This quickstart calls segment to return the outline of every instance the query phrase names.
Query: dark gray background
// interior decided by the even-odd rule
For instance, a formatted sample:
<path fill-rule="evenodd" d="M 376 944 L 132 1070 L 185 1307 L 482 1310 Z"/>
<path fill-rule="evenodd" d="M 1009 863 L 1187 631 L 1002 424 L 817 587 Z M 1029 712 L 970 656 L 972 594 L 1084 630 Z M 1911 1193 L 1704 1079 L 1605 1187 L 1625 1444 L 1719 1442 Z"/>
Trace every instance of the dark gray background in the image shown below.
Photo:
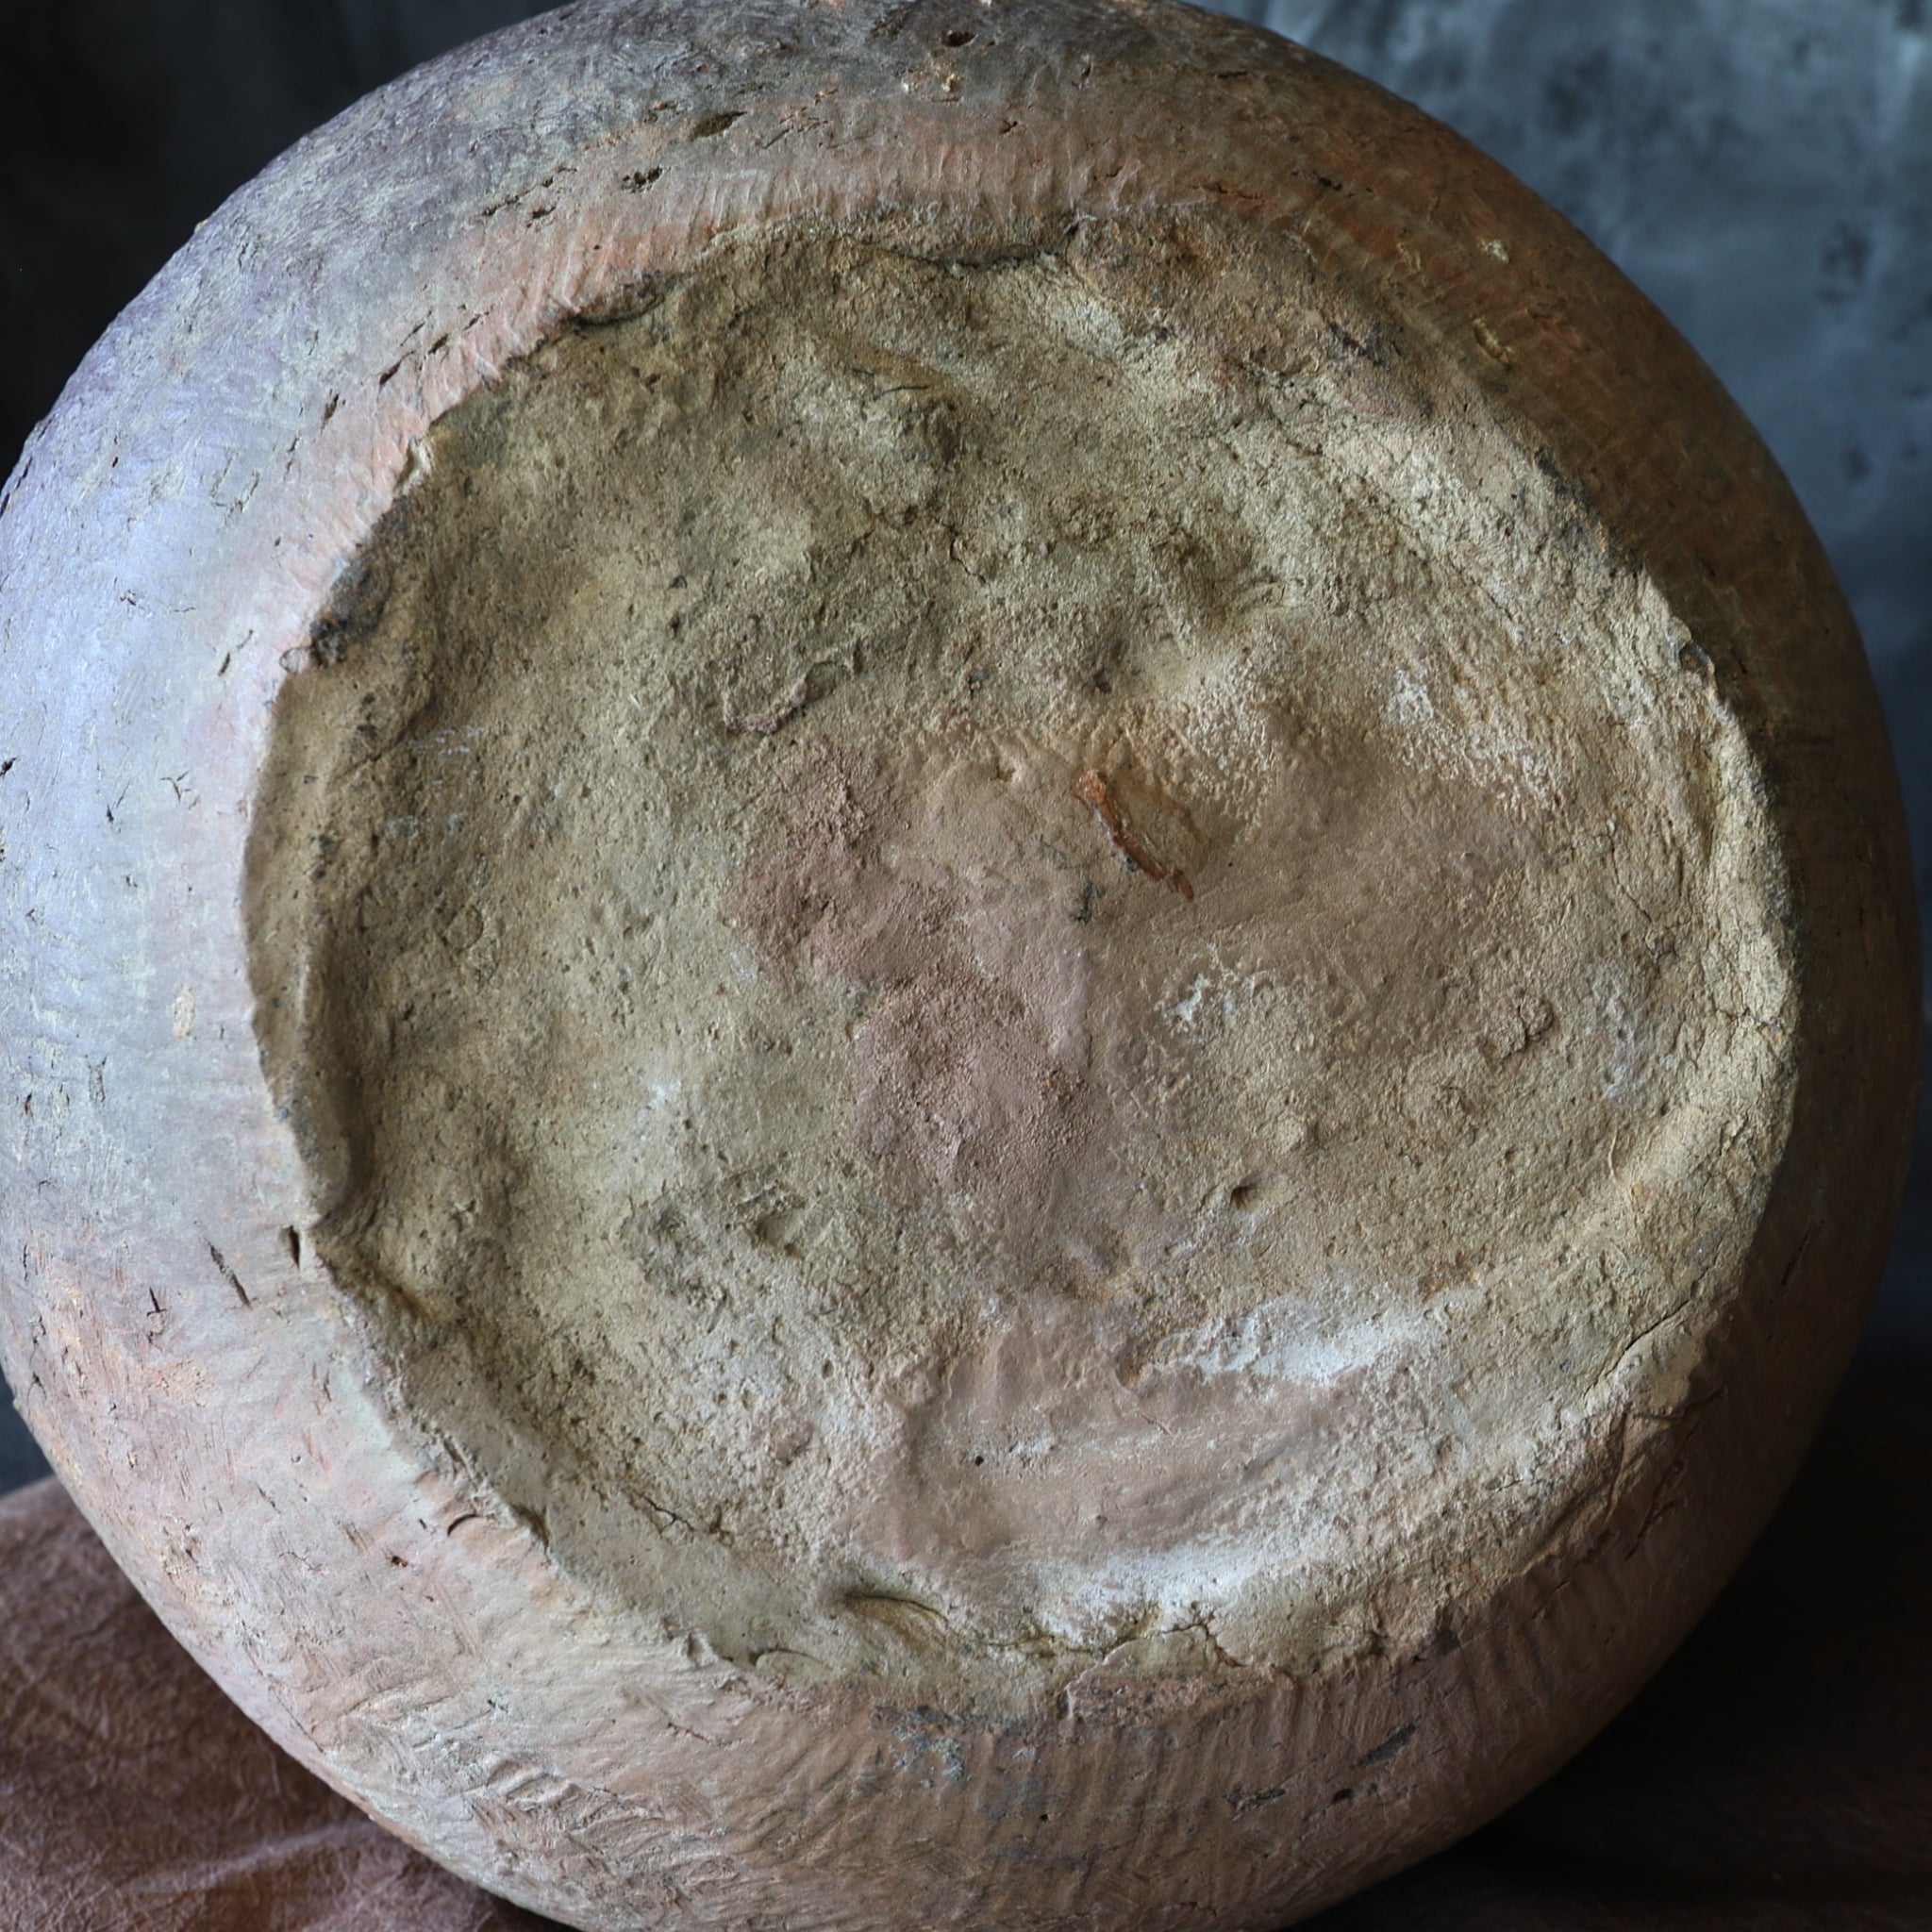
<path fill-rule="evenodd" d="M 1852 596 L 1889 710 L 1918 852 L 1923 909 L 1932 841 L 1932 30 L 1927 0 L 1605 0 L 1586 8 L 1536 0 L 1231 0 L 1230 7 L 1371 75 L 1471 136 L 1568 213 L 1656 298 L 1729 384 L 1790 473 Z M 0 472 L 97 333 L 218 201 L 304 131 L 408 64 L 541 8 L 495 0 L 0 0 Z M 1855 1374 L 1859 1385 L 1932 1393 L 1932 1150 L 1923 1113 L 1912 1195 Z M 39 1473 L 41 1463 L 9 1407 L 0 1403 L 0 1489 Z"/>

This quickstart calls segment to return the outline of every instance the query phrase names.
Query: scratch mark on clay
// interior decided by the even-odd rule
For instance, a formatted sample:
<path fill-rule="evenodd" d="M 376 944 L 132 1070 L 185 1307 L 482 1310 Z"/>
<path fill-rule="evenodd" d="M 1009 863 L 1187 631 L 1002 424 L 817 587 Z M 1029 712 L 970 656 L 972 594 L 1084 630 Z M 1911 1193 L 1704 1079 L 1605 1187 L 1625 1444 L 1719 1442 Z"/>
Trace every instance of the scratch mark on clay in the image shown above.
<path fill-rule="evenodd" d="M 820 660 L 804 673 L 778 705 L 764 712 L 751 715 L 739 714 L 727 697 L 724 708 L 724 728 L 730 736 L 774 736 L 802 712 L 826 695 L 852 672 L 839 660 Z"/>
<path fill-rule="evenodd" d="M 932 1642 L 951 1626 L 942 1609 L 916 1599 L 895 1593 L 855 1592 L 847 1596 L 846 1607 L 858 1615 L 889 1628 L 912 1642 Z"/>
<path fill-rule="evenodd" d="M 1252 1811 L 1276 1802 L 1290 1790 L 1289 1784 L 1283 1783 L 1259 1790 L 1253 1790 L 1238 1787 L 1228 1793 L 1226 1801 L 1234 1816 L 1242 1817 Z"/>
<path fill-rule="evenodd" d="M 1417 1724 L 1411 1721 L 1397 1729 L 1357 1761 L 1357 1768 L 1386 1762 L 1400 1753 L 1411 1740 L 1417 1729 Z"/>
<path fill-rule="evenodd" d="M 1158 882 L 1166 884 L 1189 902 L 1195 896 L 1191 883 L 1181 869 L 1165 866 L 1129 825 L 1124 809 L 1102 773 L 1090 770 L 1076 782 L 1074 792 L 1094 810 L 1108 835 L 1129 865 Z"/>
<path fill-rule="evenodd" d="M 244 1307 L 252 1307 L 252 1299 L 244 1286 L 221 1251 L 211 1241 L 207 1244 L 209 1255 L 218 1272 L 235 1292 Z"/>

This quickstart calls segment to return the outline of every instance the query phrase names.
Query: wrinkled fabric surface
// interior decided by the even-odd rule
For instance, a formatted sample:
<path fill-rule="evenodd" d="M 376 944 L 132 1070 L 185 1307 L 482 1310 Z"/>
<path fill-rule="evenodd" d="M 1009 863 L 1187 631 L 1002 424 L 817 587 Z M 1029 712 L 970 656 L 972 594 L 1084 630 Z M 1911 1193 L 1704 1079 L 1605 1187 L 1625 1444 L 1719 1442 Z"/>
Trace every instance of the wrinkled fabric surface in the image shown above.
<path fill-rule="evenodd" d="M 1559 1776 L 1484 1833 L 1312 1923 L 1329 1932 L 1932 1932 L 1932 1406 L 1855 1392 L 1842 1399 L 1792 1496 L 1720 1606 L 1638 1703 Z M 542 1932 L 548 1922 L 487 1897 L 401 1845 L 287 1758 L 209 1684 L 141 1602 L 56 1484 L 46 1482 L 0 1500 L 0 1932 Z"/>

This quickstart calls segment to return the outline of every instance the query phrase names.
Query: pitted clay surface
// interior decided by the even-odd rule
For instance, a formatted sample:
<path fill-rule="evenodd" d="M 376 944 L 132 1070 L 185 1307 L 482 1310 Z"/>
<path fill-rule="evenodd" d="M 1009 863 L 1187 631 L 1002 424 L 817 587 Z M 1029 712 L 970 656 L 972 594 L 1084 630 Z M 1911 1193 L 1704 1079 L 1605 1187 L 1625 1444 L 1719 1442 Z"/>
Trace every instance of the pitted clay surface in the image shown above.
<path fill-rule="evenodd" d="M 1294 1669 L 1403 1631 L 1546 1541 L 1630 1407 L 1674 1388 L 1700 1290 L 1741 1254 L 1783 1144 L 1790 982 L 1763 799 L 1696 645 L 1649 586 L 1591 549 L 1532 474 L 1503 510 L 1453 467 L 1447 430 L 1365 412 L 1324 375 L 1262 375 L 1165 319 L 1127 268 L 1096 277 L 1072 254 L 983 266 L 923 262 L 805 229 L 731 238 L 638 316 L 573 330 L 438 424 L 341 611 L 283 690 L 251 842 L 250 937 L 265 1065 L 303 1140 L 318 1207 L 307 1239 L 383 1338 L 403 1389 L 486 1492 L 537 1525 L 558 1558 L 718 1652 L 788 1679 L 874 1674 L 905 1694 L 1024 1704 L 1093 1670 Z"/>

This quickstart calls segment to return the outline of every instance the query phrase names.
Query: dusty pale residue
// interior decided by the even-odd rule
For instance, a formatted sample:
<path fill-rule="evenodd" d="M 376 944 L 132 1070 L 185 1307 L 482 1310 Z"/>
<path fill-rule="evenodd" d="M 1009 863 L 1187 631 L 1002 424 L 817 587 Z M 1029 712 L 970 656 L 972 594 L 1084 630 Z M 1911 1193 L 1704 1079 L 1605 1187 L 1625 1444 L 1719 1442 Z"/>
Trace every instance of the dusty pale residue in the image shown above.
<path fill-rule="evenodd" d="M 1700 1287 L 1733 1264 L 1782 1145 L 1790 990 L 1765 809 L 1741 740 L 1652 588 L 1607 564 L 1533 471 L 1492 504 L 1436 428 L 1359 415 L 1321 371 L 1266 378 L 1161 320 L 1125 266 L 928 264 L 799 231 L 741 234 L 639 318 L 570 334 L 437 425 L 428 469 L 374 548 L 362 617 L 282 695 L 251 849 L 251 933 L 266 1056 L 316 1180 L 315 1250 L 386 1338 L 412 1406 L 459 1449 L 484 1500 L 539 1525 L 559 1561 L 767 1674 L 877 1673 L 908 1694 L 1030 1705 L 1091 1669 L 1293 1667 L 1368 1643 L 1548 1535 L 1636 1400 L 1666 1399 L 1694 1353 Z"/>

